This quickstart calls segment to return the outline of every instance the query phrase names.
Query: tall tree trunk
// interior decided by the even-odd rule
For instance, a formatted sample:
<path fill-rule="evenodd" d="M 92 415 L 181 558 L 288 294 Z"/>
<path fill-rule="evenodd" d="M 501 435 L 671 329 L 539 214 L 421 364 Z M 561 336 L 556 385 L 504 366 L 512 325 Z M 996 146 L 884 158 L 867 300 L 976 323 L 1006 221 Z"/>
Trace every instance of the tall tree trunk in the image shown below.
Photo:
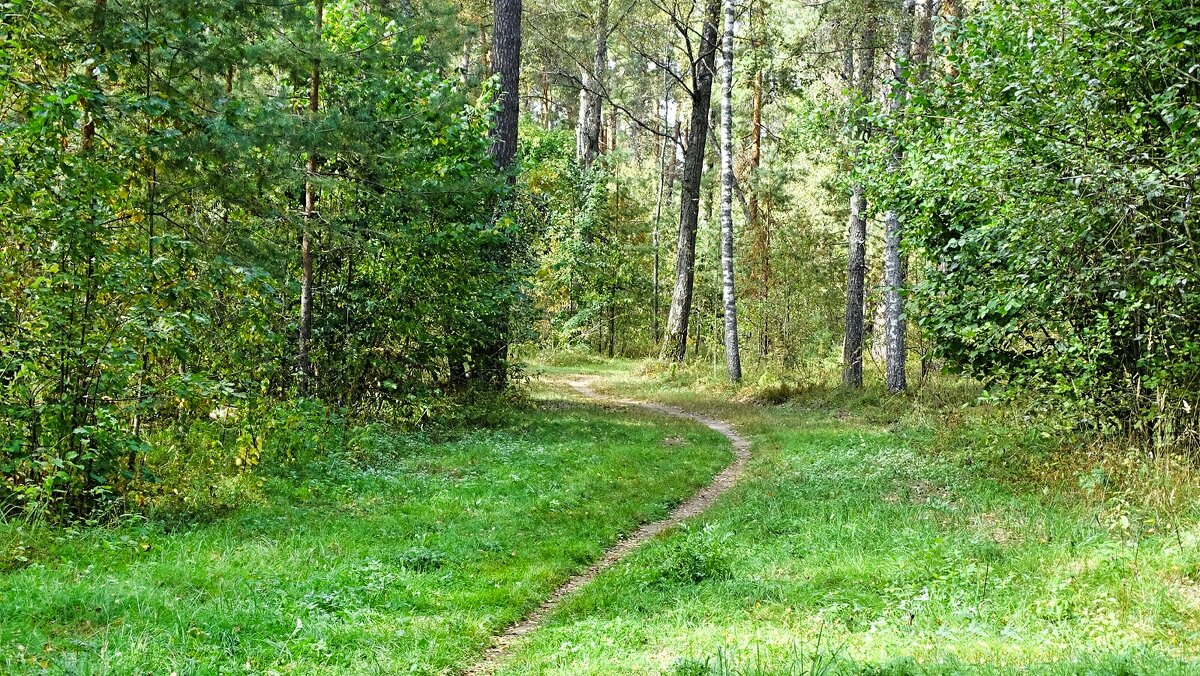
<path fill-rule="evenodd" d="M 608 336 L 607 349 L 607 356 L 612 359 L 615 355 L 615 308 L 611 301 L 607 307 Z"/>
<path fill-rule="evenodd" d="M 552 120 L 552 102 L 549 75 L 548 71 L 543 70 L 541 74 L 542 111 L 542 119 L 543 127 L 548 130 L 552 129 L 553 125 Z"/>
<path fill-rule="evenodd" d="M 848 272 L 843 363 L 843 384 L 853 387 L 861 387 L 863 380 L 862 364 L 866 254 L 867 205 L 864 188 L 860 183 L 852 187 L 848 228 Z M 857 80 L 857 106 L 867 106 L 873 97 L 875 24 L 872 14 L 872 5 L 867 4 L 865 26 L 861 38 L 862 56 L 859 61 Z M 870 131 L 862 113 L 857 112 L 857 124 L 861 138 L 860 144 L 866 141 Z"/>
<path fill-rule="evenodd" d="M 670 82 L 669 73 L 663 69 L 663 95 L 661 102 L 662 136 L 659 157 L 659 179 L 652 231 L 653 261 L 652 276 L 652 318 L 651 322 L 652 340 L 656 346 L 660 338 L 659 316 L 660 288 L 660 226 L 668 178 L 667 155 L 670 140 L 667 136 L 670 122 Z"/>
<path fill-rule="evenodd" d="M 721 243 L 722 291 L 724 311 L 724 345 L 728 378 L 736 384 L 742 378 L 738 332 L 734 267 L 733 194 L 734 171 L 733 152 L 733 112 L 732 108 L 735 13 L 733 0 L 726 0 L 722 56 L 721 159 Z"/>
<path fill-rule="evenodd" d="M 85 112 L 81 135 L 81 149 L 85 154 L 91 151 L 94 145 L 96 112 L 90 100 L 83 103 Z M 98 54 L 104 52 L 101 43 L 102 35 L 105 27 L 107 11 L 107 0 L 95 0 L 94 4 L 91 30 Z M 100 85 L 95 73 L 96 64 L 85 65 L 87 79 L 95 91 L 100 92 Z"/>
<path fill-rule="evenodd" d="M 963 20 L 965 16 L 965 12 L 962 0 L 944 0 L 942 4 L 942 11 L 943 19 L 950 24 L 956 29 L 960 28 Z M 957 64 L 957 59 L 952 59 L 948 65 L 948 72 L 951 77 L 956 77 L 960 74 Z M 951 43 L 950 47 L 953 48 L 954 35 L 953 31 L 947 33 L 948 39 Z"/>
<path fill-rule="evenodd" d="M 491 65 L 500 80 L 500 109 L 494 119 L 491 134 L 491 152 L 496 170 L 502 174 L 506 173 L 510 185 L 515 184 L 515 175 L 511 174 L 517 147 L 517 135 L 520 110 L 519 83 L 522 38 L 521 31 L 522 0 L 493 0 L 494 24 L 492 34 Z M 509 343 L 509 308 L 502 307 L 495 318 L 493 335 L 476 353 L 474 376 L 484 386 L 497 391 L 507 386 L 507 363 Z M 503 242 L 490 254 L 499 269 L 506 272 L 511 265 L 513 243 Z"/>
<path fill-rule="evenodd" d="M 771 275 L 770 234 L 768 224 L 762 217 L 759 193 L 754 181 L 761 164 L 763 128 L 762 123 L 763 95 L 763 19 L 764 9 L 760 0 L 751 0 L 750 15 L 754 69 L 752 84 L 751 127 L 751 152 L 747 174 L 751 188 L 748 203 L 748 227 L 753 234 L 751 249 L 752 271 L 751 275 L 752 285 L 757 291 L 760 318 L 759 339 L 759 360 L 764 360 L 768 353 L 770 346 L 768 329 L 770 312 L 769 303 Z"/>
<path fill-rule="evenodd" d="M 585 87 L 581 94 L 586 104 L 581 106 L 581 128 L 580 160 L 585 168 L 591 167 L 600 152 L 601 130 L 601 113 L 605 89 L 605 75 L 608 57 L 607 52 L 609 0 L 598 0 L 594 59 L 591 73 L 585 79 Z"/>
<path fill-rule="evenodd" d="M 311 388 L 312 369 L 310 355 L 310 349 L 312 328 L 313 264 L 311 234 L 315 212 L 316 195 L 314 182 L 317 166 L 317 156 L 315 150 L 310 152 L 307 160 L 303 210 L 303 228 L 300 247 L 301 269 L 300 321 L 298 343 L 298 361 L 301 392 L 307 394 Z M 314 118 L 319 109 L 320 75 L 320 60 L 318 56 L 312 61 L 308 110 Z M 315 0 L 315 42 L 319 49 L 323 25 L 324 0 Z"/>
<path fill-rule="evenodd" d="M 914 68 L 914 79 L 919 84 L 926 81 L 930 72 L 930 61 L 933 42 L 933 24 L 935 8 L 935 0 L 918 0 L 916 11 L 914 44 L 912 57 Z"/>
<path fill-rule="evenodd" d="M 901 244 L 903 235 L 899 215 L 895 209 L 889 209 L 885 216 L 886 228 L 884 262 L 885 309 L 886 321 L 886 384 L 889 392 L 898 393 L 907 389 L 906 368 L 907 349 L 903 291 L 905 270 L 902 258 Z M 895 124 L 902 113 L 907 94 L 905 82 L 912 40 L 912 19 L 914 0 L 904 0 L 896 40 L 894 64 L 888 104 L 890 114 Z M 903 150 L 896 135 L 893 131 L 889 139 L 892 149 L 890 167 L 893 172 L 898 171 L 903 158 Z"/>
<path fill-rule="evenodd" d="M 589 100 L 589 90 L 592 86 L 590 71 L 586 68 L 580 65 L 580 80 L 581 84 L 576 122 L 577 158 L 581 163 L 585 163 L 585 157 L 589 143 L 587 128 L 588 122 Z"/>
<path fill-rule="evenodd" d="M 681 180 L 680 224 L 677 251 L 676 276 L 662 357 L 682 362 L 686 355 L 686 347 L 694 284 L 695 247 L 700 203 L 700 186 L 704 165 L 706 142 L 709 130 L 709 118 L 717 41 L 717 24 L 721 17 L 721 0 L 707 0 L 699 52 L 694 58 L 692 66 L 692 87 L 690 124 Z"/>

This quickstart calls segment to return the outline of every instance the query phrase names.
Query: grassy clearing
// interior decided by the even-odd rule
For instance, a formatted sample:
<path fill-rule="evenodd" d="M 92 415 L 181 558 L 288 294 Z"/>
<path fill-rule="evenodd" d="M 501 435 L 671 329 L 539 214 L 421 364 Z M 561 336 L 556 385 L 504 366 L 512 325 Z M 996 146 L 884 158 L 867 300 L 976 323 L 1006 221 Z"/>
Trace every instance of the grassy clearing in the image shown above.
<path fill-rule="evenodd" d="M 518 412 L 509 423 L 447 443 L 428 443 L 374 429 L 343 435 L 327 429 L 327 459 L 284 472 L 260 472 L 258 490 L 229 512 L 202 522 L 129 517 L 116 526 L 73 530 L 0 523 L 0 546 L 23 548 L 21 565 L 0 573 L 0 671 L 7 673 L 400 673 L 441 673 L 470 663 L 498 630 L 522 616 L 568 576 L 596 558 L 621 533 L 663 515 L 698 488 L 731 459 L 726 440 L 699 426 L 634 411 L 611 412 L 543 391 L 531 408 Z"/>
<path fill-rule="evenodd" d="M 870 390 L 860 393 L 800 387 L 786 405 L 729 403 L 734 391 L 684 374 L 639 376 L 630 362 L 585 366 L 620 394 L 668 401 L 734 421 L 755 443 L 747 478 L 702 518 L 648 545 L 564 604 L 545 626 L 518 646 L 506 664 L 505 674 L 947 674 L 954 673 L 1171 674 L 1200 673 L 1194 650 L 1200 643 L 1200 529 L 1195 486 L 1161 476 L 1130 485 L 1096 477 L 1097 466 L 1066 467 L 1080 458 L 1055 449 L 1037 428 L 1021 428 L 958 406 L 970 390 L 938 385 L 912 399 L 894 400 Z M 1138 486 L 1177 491 L 1170 501 L 1137 499 Z"/>

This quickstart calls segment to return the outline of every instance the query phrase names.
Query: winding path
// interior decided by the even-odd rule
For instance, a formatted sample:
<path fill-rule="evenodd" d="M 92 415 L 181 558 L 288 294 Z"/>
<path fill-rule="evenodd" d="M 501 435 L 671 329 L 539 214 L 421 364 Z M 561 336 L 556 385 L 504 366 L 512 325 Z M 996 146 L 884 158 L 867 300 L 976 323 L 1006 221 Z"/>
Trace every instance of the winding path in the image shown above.
<path fill-rule="evenodd" d="M 642 408 L 675 417 L 695 421 L 723 435 L 732 443 L 735 459 L 706 486 L 672 511 L 666 518 L 643 525 L 631 535 L 616 542 L 600 560 L 584 571 L 572 577 L 554 591 L 542 604 L 523 619 L 496 636 L 481 660 L 463 672 L 465 676 L 481 676 L 494 673 L 510 646 L 516 641 L 542 624 L 547 616 L 567 597 L 654 536 L 675 525 L 708 509 L 719 496 L 731 488 L 742 475 L 749 456 L 750 441 L 736 431 L 727 422 L 667 405 L 635 400 L 610 398 L 596 393 L 585 380 L 570 381 L 571 387 L 586 398 L 625 406 Z"/>

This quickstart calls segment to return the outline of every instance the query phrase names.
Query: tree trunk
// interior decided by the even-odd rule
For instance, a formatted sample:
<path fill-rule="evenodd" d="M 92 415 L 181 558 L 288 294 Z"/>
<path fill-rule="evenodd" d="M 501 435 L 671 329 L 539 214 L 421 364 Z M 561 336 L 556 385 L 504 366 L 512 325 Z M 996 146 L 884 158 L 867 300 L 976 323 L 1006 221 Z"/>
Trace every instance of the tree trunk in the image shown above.
<path fill-rule="evenodd" d="M 720 206 L 721 236 L 722 291 L 724 311 L 724 343 L 727 371 L 730 382 L 738 383 L 742 376 L 739 346 L 734 269 L 733 190 L 734 173 L 733 160 L 733 112 L 732 108 L 735 14 L 733 0 L 727 0 L 725 7 L 725 17 L 722 53 L 721 160 L 721 202 Z"/>
<path fill-rule="evenodd" d="M 581 132 L 580 154 L 579 159 L 585 168 L 590 168 L 599 154 L 601 135 L 601 112 L 605 89 L 605 74 L 607 67 L 607 47 L 609 0 L 598 0 L 596 28 L 596 41 L 592 71 L 585 79 L 585 87 L 581 94 L 582 99 L 581 108 L 583 115 L 580 126 Z"/>
<path fill-rule="evenodd" d="M 861 387 L 863 380 L 862 360 L 866 258 L 866 239 L 867 205 L 864 188 L 860 183 L 852 187 L 848 228 L 848 273 L 843 362 L 843 384 L 853 387 Z M 874 71 L 874 54 L 875 26 L 869 4 L 865 12 L 867 17 L 861 40 L 862 57 L 859 62 L 857 102 L 855 106 L 867 106 L 872 98 Z M 859 111 L 857 124 L 863 143 L 871 131 Z"/>
<path fill-rule="evenodd" d="M 491 134 L 491 152 L 496 171 L 506 175 L 510 185 L 515 183 L 512 167 L 516 152 L 520 104 L 519 80 L 522 38 L 521 33 L 522 0 L 493 0 L 494 23 L 492 34 L 491 65 L 500 80 L 500 109 L 494 119 Z M 495 319 L 493 336 L 476 352 L 474 376 L 480 384 L 490 389 L 501 390 L 507 385 L 507 362 L 509 342 L 509 308 L 501 307 Z M 500 243 L 490 254 L 499 269 L 506 271 L 511 266 L 512 242 Z"/>
<path fill-rule="evenodd" d="M 612 359 L 615 355 L 615 308 L 610 301 L 607 308 L 608 335 L 607 348 L 607 356 Z"/>
<path fill-rule="evenodd" d="M 721 16 L 721 0 L 708 0 L 705 12 L 699 52 L 694 58 L 692 66 L 692 107 L 681 182 L 680 226 L 677 250 L 676 277 L 668 319 L 667 334 L 662 351 L 662 357 L 681 362 L 685 358 L 689 318 L 691 313 L 694 278 L 695 247 L 699 212 L 700 186 L 704 165 L 706 141 L 709 129 L 709 118 L 717 41 L 717 23 Z"/>
<path fill-rule="evenodd" d="M 314 180 L 317 168 L 317 154 L 312 150 L 307 160 L 303 212 L 304 222 L 300 245 L 301 271 L 300 321 L 298 343 L 298 359 L 301 393 L 310 393 L 312 372 L 310 353 L 312 327 L 313 265 L 311 233 L 315 211 L 316 195 Z M 308 110 L 314 118 L 319 109 L 320 75 L 320 60 L 318 56 L 312 62 Z M 324 0 L 315 0 L 315 36 L 318 47 L 322 37 Z"/>
<path fill-rule="evenodd" d="M 748 227 L 753 234 L 751 258 L 752 269 L 751 278 L 759 308 L 759 357 L 760 363 L 767 356 L 770 346 L 768 330 L 769 323 L 770 269 L 771 262 L 770 249 L 770 234 L 767 222 L 762 218 L 759 192 L 755 183 L 755 178 L 761 165 L 763 128 L 762 123 L 763 95 L 763 68 L 762 64 L 763 34 L 763 9 L 759 0 L 753 0 L 750 7 L 750 19 L 752 35 L 751 46 L 753 51 L 754 69 L 752 85 L 751 124 L 751 152 L 747 174 L 750 186 L 748 209 Z"/>
<path fill-rule="evenodd" d="M 933 26 L 934 0 L 919 0 L 917 8 L 916 24 L 913 49 L 914 78 L 919 83 L 923 83 L 929 77 L 930 61 L 933 39 Z"/>
<path fill-rule="evenodd" d="M 885 309 L 886 321 L 886 385 L 890 393 L 901 393 L 907 388 L 906 369 L 906 328 L 903 292 L 905 269 L 902 258 L 902 228 L 898 214 L 894 208 L 885 213 L 886 230 L 884 264 Z M 902 113 L 906 96 L 905 74 L 908 64 L 912 38 L 912 19 L 914 0 L 904 0 L 896 41 L 891 90 L 889 94 L 889 113 L 896 122 Z M 894 131 L 889 139 L 892 149 L 890 164 L 892 172 L 898 171 L 903 157 L 903 150 Z"/>
<path fill-rule="evenodd" d="M 662 137 L 659 158 L 659 179 L 652 231 L 653 260 L 652 279 L 652 317 L 651 324 L 653 344 L 657 345 L 660 338 L 659 316 L 660 288 L 660 225 L 668 179 L 667 154 L 670 141 L 667 137 L 670 120 L 670 82 L 669 73 L 663 69 L 663 96 L 661 100 Z"/>
<path fill-rule="evenodd" d="M 580 65 L 580 78 L 581 86 L 579 94 L 579 102 L 576 123 L 577 159 L 584 164 L 589 141 L 587 130 L 589 105 L 589 90 L 592 86 L 590 72 Z"/>
<path fill-rule="evenodd" d="M 552 113 L 552 101 L 549 75 L 548 71 L 543 71 L 541 75 L 542 111 L 542 121 L 544 129 L 549 130 L 553 128 Z"/>

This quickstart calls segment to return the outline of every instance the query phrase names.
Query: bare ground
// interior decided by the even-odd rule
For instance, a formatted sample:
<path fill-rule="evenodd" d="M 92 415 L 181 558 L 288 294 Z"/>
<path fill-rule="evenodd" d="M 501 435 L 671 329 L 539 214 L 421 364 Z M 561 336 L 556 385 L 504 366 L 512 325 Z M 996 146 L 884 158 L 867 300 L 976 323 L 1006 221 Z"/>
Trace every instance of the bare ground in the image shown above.
<path fill-rule="evenodd" d="M 467 676 L 480 676 L 494 673 L 512 644 L 541 625 L 545 619 L 567 597 L 588 583 L 600 573 L 621 560 L 639 546 L 660 533 L 708 509 L 719 496 L 731 488 L 741 476 L 749 456 L 750 441 L 735 431 L 727 422 L 671 406 L 634 400 L 610 398 L 596 393 L 585 380 L 575 380 L 568 383 L 581 395 L 590 399 L 644 409 L 697 422 L 725 436 L 732 443 L 735 459 L 706 486 L 676 508 L 666 518 L 643 525 L 634 533 L 616 542 L 601 559 L 584 571 L 572 577 L 556 590 L 538 607 L 523 619 L 496 636 L 481 660 L 462 672 Z"/>

